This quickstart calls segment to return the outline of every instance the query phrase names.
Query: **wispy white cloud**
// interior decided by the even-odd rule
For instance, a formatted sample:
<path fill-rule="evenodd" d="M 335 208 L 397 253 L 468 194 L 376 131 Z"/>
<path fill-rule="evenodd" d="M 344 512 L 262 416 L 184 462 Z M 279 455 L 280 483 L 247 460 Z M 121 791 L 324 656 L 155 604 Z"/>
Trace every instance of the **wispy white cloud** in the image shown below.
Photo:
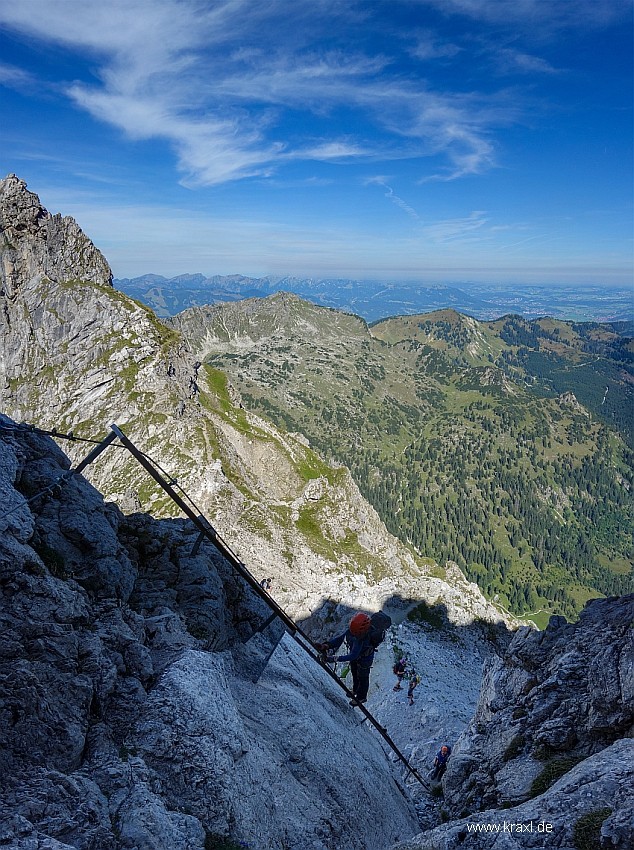
<path fill-rule="evenodd" d="M 273 160 L 284 145 L 265 142 L 252 116 L 217 108 L 205 96 L 205 85 L 210 70 L 205 51 L 230 39 L 237 22 L 246 12 L 246 0 L 225 0 L 206 10 L 198 4 L 168 0 L 115 2 L 96 4 L 69 0 L 54 8 L 45 0 L 32 0 L 27 4 L 3 5 L 0 9 L 0 21 L 31 36 L 88 53 L 99 63 L 97 73 L 100 82 L 92 85 L 77 81 L 66 88 L 68 97 L 95 117 L 120 129 L 132 139 L 163 138 L 172 144 L 179 157 L 179 167 L 185 175 L 210 184 L 262 172 L 264 164 Z"/>
<path fill-rule="evenodd" d="M 552 64 L 545 59 L 541 57 L 525 53 L 515 49 L 508 48 L 504 48 L 496 52 L 497 59 L 500 68 L 503 72 L 512 73 L 542 74 L 550 75 L 559 73 L 559 69 L 555 68 Z"/>
<path fill-rule="evenodd" d="M 498 246 L 497 250 L 501 252 L 513 249 L 523 245 L 537 240 L 544 241 L 550 241 L 561 238 L 557 235 L 541 233 L 526 237 L 520 240 L 507 244 Z"/>
<path fill-rule="evenodd" d="M 405 212 L 414 220 L 418 223 L 421 223 L 421 219 L 416 210 L 400 197 L 394 191 L 387 183 L 386 178 L 379 176 L 374 176 L 367 179 L 363 182 L 367 185 L 377 185 L 385 189 L 385 197 Z"/>
<path fill-rule="evenodd" d="M 443 220 L 425 226 L 424 231 L 425 235 L 434 242 L 445 243 L 457 241 L 462 241 L 473 238 L 474 234 L 481 231 L 489 221 L 487 213 L 483 211 L 476 211 L 465 217 Z"/>
<path fill-rule="evenodd" d="M 416 42 L 410 50 L 410 54 L 423 61 L 428 61 L 438 59 L 448 59 L 452 58 L 461 52 L 463 48 L 449 41 L 441 40 L 436 34 L 429 30 L 420 30 L 416 35 Z"/>
<path fill-rule="evenodd" d="M 271 175 L 285 162 L 301 159 L 326 161 L 356 158 L 444 157 L 448 166 L 434 174 L 434 179 L 450 180 L 486 170 L 495 164 L 495 148 L 490 139 L 491 129 L 513 120 L 513 112 L 502 93 L 495 96 L 434 91 L 420 81 L 389 74 L 390 56 L 339 50 L 314 52 L 315 27 L 335 27 L 339 17 L 354 15 L 355 5 L 323 0 L 305 4 L 282 0 L 260 5 L 244 0 L 220 0 L 212 5 L 186 0 L 112 0 L 104 4 L 72 0 L 53 5 L 47 0 L 31 0 L 27 3 L 0 3 L 0 23 L 23 34 L 87 54 L 95 63 L 95 82 L 74 81 L 64 89 L 74 104 L 135 140 L 163 139 L 174 149 L 184 183 L 211 185 L 246 177 Z M 310 143 L 301 132 L 287 134 L 284 122 L 289 110 L 310 113 L 318 119 L 326 119 L 334 109 L 355 114 L 379 131 L 370 145 L 365 135 L 354 138 L 355 118 L 349 118 L 351 133 L 338 131 Z M 436 41 L 422 33 L 418 43 L 421 54 L 450 57 L 457 48 Z M 282 49 L 280 39 L 266 39 L 274 26 L 287 27 L 290 43 Z M 262 45 L 274 40 L 276 47 L 263 49 Z"/>
<path fill-rule="evenodd" d="M 468 126 L 453 123 L 443 128 L 446 141 L 446 147 L 449 152 L 450 165 L 440 170 L 421 178 L 420 183 L 435 182 L 450 182 L 467 175 L 480 173 L 495 164 L 495 151 L 493 143 L 487 139 L 484 133 Z"/>
<path fill-rule="evenodd" d="M 518 232 L 518 226 L 509 224 L 501 225 L 490 224 L 490 217 L 486 211 L 475 210 L 466 216 L 430 221 L 424 219 L 413 207 L 400 197 L 388 183 L 389 178 L 378 175 L 365 179 L 365 185 L 376 185 L 385 190 L 385 197 L 402 210 L 416 222 L 415 239 L 422 245 L 441 247 L 450 245 L 454 248 L 459 245 L 471 246 L 475 243 L 481 246 L 497 244 L 498 233 L 500 230 Z"/>
<path fill-rule="evenodd" d="M 549 0 L 415 0 L 421 5 L 437 7 L 445 14 L 456 13 L 490 23 L 539 27 L 544 34 L 550 34 L 554 29 L 600 27 L 631 14 L 631 0 L 561 0 L 553 2 Z"/>
<path fill-rule="evenodd" d="M 318 177 L 312 176 L 312 177 L 293 179 L 283 179 L 272 177 L 266 179 L 266 186 L 279 189 L 293 189 L 310 188 L 332 186 L 335 181 L 329 178 Z"/>
<path fill-rule="evenodd" d="M 558 74 L 565 70 L 555 66 L 544 54 L 575 33 L 592 33 L 619 22 L 631 24 L 632 7 L 631 0 L 558 0 L 448 0 L 411 0 L 421 7 L 435 7 L 446 18 L 454 17 L 472 19 L 466 45 L 474 49 L 480 61 L 489 63 L 496 74 L 541 77 Z M 432 35 L 431 50 L 434 43 Z"/>
<path fill-rule="evenodd" d="M 38 81 L 32 75 L 20 68 L 4 63 L 0 62 L 0 85 L 22 91 L 26 89 L 33 89 Z"/>
<path fill-rule="evenodd" d="M 344 140 L 334 140 L 324 142 L 298 149 L 286 155 L 284 158 L 291 159 L 297 159 L 327 161 L 335 161 L 360 157 L 366 157 L 372 154 L 372 150 Z"/>

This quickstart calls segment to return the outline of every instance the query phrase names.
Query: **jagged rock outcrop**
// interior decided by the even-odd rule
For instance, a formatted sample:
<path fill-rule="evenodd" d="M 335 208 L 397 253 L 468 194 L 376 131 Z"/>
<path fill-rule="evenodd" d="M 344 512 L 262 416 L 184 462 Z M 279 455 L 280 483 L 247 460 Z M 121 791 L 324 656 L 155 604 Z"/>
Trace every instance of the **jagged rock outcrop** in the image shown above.
<path fill-rule="evenodd" d="M 0 267 L 0 279 L 4 294 L 11 298 L 15 297 L 23 283 L 44 275 L 53 281 L 84 280 L 100 285 L 112 286 L 112 273 L 105 258 L 84 234 L 73 218 L 49 214 L 41 205 L 38 196 L 28 191 L 25 182 L 11 174 L 0 182 L 0 238 L 2 242 L 2 263 Z"/>
<path fill-rule="evenodd" d="M 576 624 L 569 624 L 562 618 L 553 618 L 545 632 L 520 629 L 503 654 L 487 662 L 476 713 L 454 748 L 443 782 L 445 817 L 459 819 L 397 846 L 401 850 L 449 850 L 454 847 L 477 848 L 510 847 L 516 848 L 551 847 L 627 850 L 634 841 L 634 801 L 631 796 L 634 766 L 634 596 L 590 601 Z M 552 830 L 538 829 L 540 822 L 551 824 Z"/>
<path fill-rule="evenodd" d="M 623 739 L 583 761 L 568 772 L 543 794 L 512 809 L 490 809 L 453 821 L 394 846 L 392 850 L 497 850 L 504 848 L 510 850 L 563 848 L 570 850 L 629 850 L 634 844 L 634 805 L 631 794 L 634 777 L 633 743 L 631 739 Z"/>
<path fill-rule="evenodd" d="M 578 401 L 574 393 L 569 391 L 560 395 L 558 401 L 562 408 L 569 408 L 585 416 L 588 416 L 588 412 Z"/>
<path fill-rule="evenodd" d="M 550 765 L 565 766 L 600 751 L 616 740 L 634 734 L 634 596 L 590 601 L 577 623 L 569 624 L 562 618 L 553 618 L 544 632 L 522 628 L 512 640 L 505 654 L 492 660 L 485 670 L 482 689 L 474 719 L 457 744 L 444 783 L 446 801 L 451 811 L 457 813 L 464 809 L 475 810 L 521 802 L 527 798 Z"/>
<path fill-rule="evenodd" d="M 179 357 L 182 346 L 174 334 L 168 335 L 150 311 L 113 290 L 109 265 L 71 217 L 51 216 L 41 205 L 36 195 L 28 191 L 24 182 L 11 175 L 0 183 L 0 237 L 2 280 L 1 293 L 0 408 L 19 420 L 28 420 L 65 429 L 82 424 L 96 435 L 117 418 L 124 423 L 145 412 L 149 420 L 158 414 L 158 406 L 136 386 L 150 393 L 161 391 L 162 410 L 173 413 L 191 396 L 195 375 L 194 364 Z"/>
<path fill-rule="evenodd" d="M 93 850 L 201 850 L 213 835 L 231 836 L 252 846 L 381 849 L 417 828 L 414 814 L 375 737 L 362 727 L 342 695 L 289 637 L 283 637 L 265 669 L 262 663 L 281 636 L 278 628 L 255 634 L 269 611 L 208 543 L 192 554 L 197 535 L 190 522 L 124 515 L 76 474 L 60 481 L 70 462 L 50 440 L 17 428 L 0 418 L 0 488 L 4 510 L 0 522 L 0 847 Z"/>

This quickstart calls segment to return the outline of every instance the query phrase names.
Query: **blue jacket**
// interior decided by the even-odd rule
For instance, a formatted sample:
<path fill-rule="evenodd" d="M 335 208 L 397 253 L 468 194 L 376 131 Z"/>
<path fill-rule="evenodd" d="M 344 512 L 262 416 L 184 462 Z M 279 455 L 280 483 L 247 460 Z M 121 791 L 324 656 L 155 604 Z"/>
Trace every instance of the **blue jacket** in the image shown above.
<path fill-rule="evenodd" d="M 345 639 L 349 648 L 349 652 L 345 655 L 337 656 L 336 660 L 341 662 L 346 661 L 352 662 L 357 661 L 361 667 L 371 667 L 373 662 L 375 651 L 367 636 L 359 637 L 354 637 L 348 629 L 340 635 L 333 638 L 326 643 L 336 651 Z"/>
<path fill-rule="evenodd" d="M 436 756 L 435 760 L 435 764 L 442 765 L 446 764 L 451 754 L 451 747 L 448 747 L 448 750 L 446 754 L 443 754 L 441 750 L 439 750 Z"/>

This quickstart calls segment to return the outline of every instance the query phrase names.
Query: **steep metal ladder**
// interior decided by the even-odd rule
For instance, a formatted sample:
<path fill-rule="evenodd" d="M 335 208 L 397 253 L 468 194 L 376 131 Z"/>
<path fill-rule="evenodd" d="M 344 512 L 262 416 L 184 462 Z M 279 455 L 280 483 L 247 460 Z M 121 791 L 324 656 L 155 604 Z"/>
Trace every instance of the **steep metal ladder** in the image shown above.
<path fill-rule="evenodd" d="M 102 441 L 84 440 L 73 435 L 28 426 L 29 431 L 57 438 L 95 443 L 95 447 L 79 464 L 65 473 L 52 485 L 29 501 L 46 494 L 54 487 L 67 481 L 73 474 L 80 473 L 117 439 L 194 524 L 200 533 L 194 548 L 194 554 L 204 538 L 209 540 L 241 577 L 272 611 L 271 616 L 267 618 L 247 641 L 267 631 L 268 643 L 262 658 L 256 665 L 254 681 L 258 680 L 286 630 L 295 641 L 345 693 L 349 699 L 354 699 L 354 695 L 336 673 L 324 660 L 317 645 L 287 614 L 259 583 L 244 564 L 203 515 L 194 511 L 190 506 L 175 490 L 144 452 L 138 449 L 116 424 L 112 424 L 110 433 Z M 378 732 L 413 777 L 428 790 L 430 785 L 409 762 L 389 735 L 387 731 L 363 704 L 356 704 L 365 718 Z M 20 426 L 2 430 L 20 431 Z"/>

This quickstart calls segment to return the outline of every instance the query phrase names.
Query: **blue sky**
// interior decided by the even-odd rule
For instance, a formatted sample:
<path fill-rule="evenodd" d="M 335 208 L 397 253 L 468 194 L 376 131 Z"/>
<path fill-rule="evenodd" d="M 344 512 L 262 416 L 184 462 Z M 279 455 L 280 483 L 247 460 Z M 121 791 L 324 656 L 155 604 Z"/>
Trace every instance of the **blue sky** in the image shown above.
<path fill-rule="evenodd" d="M 137 0 L 0 0 L 0 172 L 22 176 L 50 211 L 72 215 L 108 258 L 116 277 L 156 274 L 287 274 L 407 280 L 627 284 L 632 282 L 632 0 Z"/>

